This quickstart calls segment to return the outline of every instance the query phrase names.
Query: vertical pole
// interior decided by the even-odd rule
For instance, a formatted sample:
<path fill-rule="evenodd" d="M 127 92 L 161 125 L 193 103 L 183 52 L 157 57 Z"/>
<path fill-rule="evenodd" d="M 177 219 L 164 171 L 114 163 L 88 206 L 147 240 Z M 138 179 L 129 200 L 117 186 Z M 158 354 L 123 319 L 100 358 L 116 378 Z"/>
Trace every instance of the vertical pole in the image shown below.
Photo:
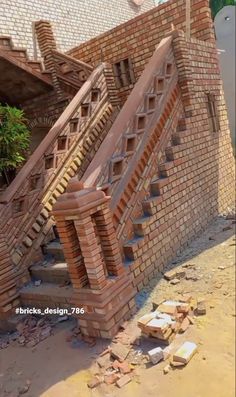
<path fill-rule="evenodd" d="M 190 29 L 191 21 L 191 0 L 186 0 L 186 35 L 187 39 L 190 39 L 191 35 L 191 27 Z"/>

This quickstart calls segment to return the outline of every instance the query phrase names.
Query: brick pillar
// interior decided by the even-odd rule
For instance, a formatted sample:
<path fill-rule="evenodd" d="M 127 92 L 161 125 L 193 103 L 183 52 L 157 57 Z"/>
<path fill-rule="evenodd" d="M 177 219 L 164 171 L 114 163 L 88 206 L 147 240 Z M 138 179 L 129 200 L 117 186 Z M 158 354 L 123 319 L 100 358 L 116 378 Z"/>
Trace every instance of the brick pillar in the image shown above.
<path fill-rule="evenodd" d="M 67 259 L 68 269 L 70 276 L 71 281 L 74 288 L 80 288 L 88 284 L 88 278 L 81 251 L 77 234 L 73 221 L 58 220 L 57 225 L 58 229 L 60 232 L 60 238 L 63 248 L 64 254 Z"/>
<path fill-rule="evenodd" d="M 104 193 L 93 188 L 84 189 L 81 183 L 73 177 L 65 193 L 61 195 L 53 209 L 53 214 L 55 218 L 60 238 L 62 242 L 64 253 L 74 290 L 74 295 L 72 301 L 74 307 L 84 308 L 85 314 L 78 314 L 80 329 L 86 335 L 109 338 L 113 336 L 118 330 L 120 325 L 124 320 L 128 319 L 135 309 L 134 297 L 135 293 L 131 278 L 123 265 L 117 239 L 112 220 L 112 214 L 108 204 L 110 200 Z"/>
<path fill-rule="evenodd" d="M 51 53 L 52 55 L 52 51 L 57 49 L 56 43 L 52 29 L 51 25 L 49 21 L 40 20 L 40 21 L 35 22 L 35 31 L 40 51 L 42 56 L 44 60 L 45 68 L 50 71 L 53 65 L 52 58 Z"/>
<path fill-rule="evenodd" d="M 95 289 L 102 289 L 106 284 L 106 278 L 105 276 L 106 272 L 104 264 L 104 260 L 102 256 L 102 247 L 98 243 L 93 224 L 91 217 L 85 217 L 74 222 L 79 238 L 81 249 L 82 254 L 88 277 L 90 288 Z"/>
<path fill-rule="evenodd" d="M 37 39 L 40 51 L 43 58 L 44 63 L 46 71 L 51 72 L 52 77 L 52 81 L 59 97 L 62 95 L 59 82 L 57 76 L 54 59 L 53 53 L 57 48 L 56 43 L 53 32 L 52 27 L 49 21 L 42 20 L 35 22 L 35 32 Z"/>
<path fill-rule="evenodd" d="M 122 260 L 118 243 L 116 237 L 111 211 L 106 203 L 103 209 L 99 211 L 94 215 L 97 228 L 105 258 L 106 266 L 108 274 L 118 276 L 124 272 L 124 268 L 122 264 Z"/>
<path fill-rule="evenodd" d="M 194 112 L 193 99 L 195 94 L 193 93 L 195 92 L 192 75 L 192 69 L 190 63 L 190 54 L 188 46 L 188 41 L 185 36 L 185 34 L 181 31 L 173 31 L 173 48 L 176 64 L 178 71 L 178 80 L 181 90 L 182 100 L 184 105 L 185 113 L 186 117 L 192 116 Z"/>

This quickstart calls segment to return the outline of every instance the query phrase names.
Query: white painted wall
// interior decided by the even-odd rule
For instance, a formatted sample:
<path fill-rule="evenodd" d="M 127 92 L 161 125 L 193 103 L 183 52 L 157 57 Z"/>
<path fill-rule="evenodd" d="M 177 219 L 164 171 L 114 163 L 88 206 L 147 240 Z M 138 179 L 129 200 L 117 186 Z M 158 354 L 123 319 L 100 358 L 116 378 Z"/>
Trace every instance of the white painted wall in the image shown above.
<path fill-rule="evenodd" d="M 224 88 L 225 97 L 228 110 L 228 115 L 230 126 L 231 133 L 234 147 L 236 146 L 235 117 L 235 49 L 235 18 L 236 6 L 226 6 L 218 12 L 215 18 L 214 22 L 217 41 L 217 48 L 220 50 L 224 50 L 219 53 L 220 65 Z"/>

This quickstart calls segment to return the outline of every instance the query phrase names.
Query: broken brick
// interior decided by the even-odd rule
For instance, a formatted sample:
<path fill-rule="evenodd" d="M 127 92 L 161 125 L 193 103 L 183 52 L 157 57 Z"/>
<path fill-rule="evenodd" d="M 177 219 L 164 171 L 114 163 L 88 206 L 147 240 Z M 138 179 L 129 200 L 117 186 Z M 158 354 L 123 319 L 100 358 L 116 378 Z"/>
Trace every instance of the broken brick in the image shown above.
<path fill-rule="evenodd" d="M 97 377 L 96 376 L 92 378 L 87 384 L 88 387 L 92 389 L 96 387 L 101 384 L 101 380 Z"/>
<path fill-rule="evenodd" d="M 123 345 L 119 343 L 116 344 L 112 346 L 111 354 L 114 358 L 120 360 L 118 361 L 122 361 L 125 360 L 128 355 L 129 351 L 129 349 Z"/>
<path fill-rule="evenodd" d="M 171 280 L 170 283 L 170 284 L 175 285 L 176 285 L 181 282 L 180 281 L 178 278 L 175 278 Z"/>
<path fill-rule="evenodd" d="M 204 315 L 206 314 L 206 310 L 205 299 L 198 299 L 197 302 L 197 308 L 196 310 L 198 315 Z"/>
<path fill-rule="evenodd" d="M 121 388 L 127 384 L 131 381 L 131 379 L 129 375 L 126 375 L 122 376 L 118 381 L 117 379 L 116 385 L 120 388 Z"/>
<path fill-rule="evenodd" d="M 180 333 L 184 333 L 188 328 L 190 324 L 188 318 L 186 318 L 188 317 L 184 318 L 183 322 L 182 322 L 180 327 L 179 330 Z"/>
<path fill-rule="evenodd" d="M 119 378 L 119 375 L 115 373 L 110 373 L 112 374 L 105 375 L 104 378 L 104 382 L 109 385 L 116 383 L 116 382 Z"/>
<path fill-rule="evenodd" d="M 165 273 L 164 274 L 165 279 L 169 280 L 168 281 L 172 280 L 176 278 L 176 272 L 175 270 L 171 270 Z"/>
<path fill-rule="evenodd" d="M 123 363 L 119 363 L 119 369 L 122 374 L 127 374 L 131 372 L 131 368 L 129 363 L 126 361 L 121 362 Z"/>

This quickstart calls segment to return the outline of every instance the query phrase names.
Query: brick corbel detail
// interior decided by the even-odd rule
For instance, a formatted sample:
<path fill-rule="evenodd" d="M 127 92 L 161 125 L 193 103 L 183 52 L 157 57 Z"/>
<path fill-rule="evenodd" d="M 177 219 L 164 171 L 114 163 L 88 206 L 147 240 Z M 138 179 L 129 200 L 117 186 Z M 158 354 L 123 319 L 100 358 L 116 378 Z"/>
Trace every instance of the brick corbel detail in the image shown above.
<path fill-rule="evenodd" d="M 82 184 L 74 177 L 67 188 L 67 192 L 61 195 L 53 209 L 53 214 L 55 218 L 58 230 L 74 291 L 73 306 L 84 307 L 85 314 L 78 315 L 79 323 L 82 333 L 92 336 L 110 338 L 117 332 L 121 323 L 132 315 L 135 308 L 134 297 L 135 293 L 131 279 L 122 263 L 122 259 L 112 219 L 112 215 L 109 205 L 110 197 L 105 196 L 104 192 L 91 188 L 84 189 Z"/>

